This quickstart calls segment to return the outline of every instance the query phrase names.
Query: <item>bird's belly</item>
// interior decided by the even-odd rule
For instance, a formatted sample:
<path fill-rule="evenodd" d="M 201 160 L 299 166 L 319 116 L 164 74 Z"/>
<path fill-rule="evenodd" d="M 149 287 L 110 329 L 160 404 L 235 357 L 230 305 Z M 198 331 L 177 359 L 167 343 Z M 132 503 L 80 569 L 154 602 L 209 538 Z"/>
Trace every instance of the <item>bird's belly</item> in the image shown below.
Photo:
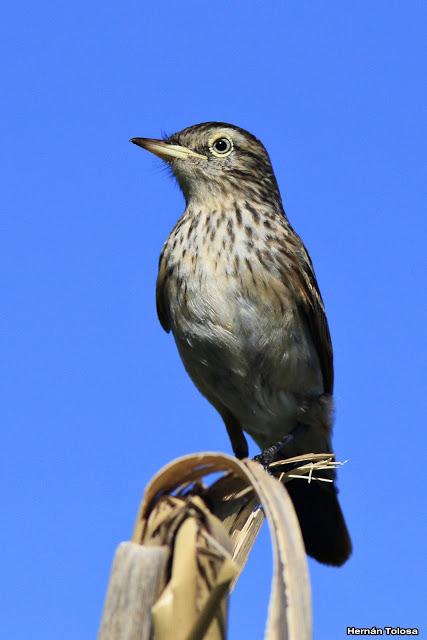
<path fill-rule="evenodd" d="M 171 305 L 172 330 L 182 359 L 189 374 L 202 393 L 218 408 L 225 407 L 232 412 L 246 431 L 262 444 L 277 441 L 296 425 L 299 402 L 306 397 L 313 397 L 322 393 L 322 381 L 318 359 L 304 324 L 283 295 L 284 303 L 279 309 L 267 296 L 255 291 L 245 291 L 233 284 L 212 278 L 204 280 L 203 285 L 186 291 L 185 299 L 175 296 Z"/>

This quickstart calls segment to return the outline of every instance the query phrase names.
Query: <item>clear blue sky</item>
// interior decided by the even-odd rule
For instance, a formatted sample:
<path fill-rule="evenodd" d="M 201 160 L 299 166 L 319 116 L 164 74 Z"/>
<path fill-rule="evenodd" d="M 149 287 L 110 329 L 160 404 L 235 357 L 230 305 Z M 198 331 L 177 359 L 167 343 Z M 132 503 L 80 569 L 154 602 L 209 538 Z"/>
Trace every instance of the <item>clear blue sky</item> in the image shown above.
<path fill-rule="evenodd" d="M 288 2 L 116 2 L 96 0 L 92 3 L 9 3 L 3 10 L 0 32 L 2 71 L 1 132 L 1 427 L 2 581 L 0 634 L 4 638 L 89 639 L 95 636 L 115 546 L 129 536 L 144 485 L 159 467 L 176 456 L 200 450 L 231 450 L 220 419 L 187 378 L 171 338 L 162 331 L 155 313 L 154 290 L 159 250 L 183 208 L 182 196 L 155 159 L 127 142 L 131 136 L 154 136 L 206 120 L 225 120 L 247 128 L 263 140 L 271 155 L 289 217 L 310 250 L 328 310 L 336 358 L 336 451 L 340 459 L 351 459 L 340 476 L 342 502 L 354 540 L 354 556 L 341 570 L 311 563 L 316 639 L 344 639 L 346 625 L 424 626 L 426 512 L 425 508 L 425 350 L 426 144 L 425 29 L 427 5 L 420 1 Z M 270 550 L 265 530 L 231 604 L 231 638 L 262 639 L 270 576 Z"/>

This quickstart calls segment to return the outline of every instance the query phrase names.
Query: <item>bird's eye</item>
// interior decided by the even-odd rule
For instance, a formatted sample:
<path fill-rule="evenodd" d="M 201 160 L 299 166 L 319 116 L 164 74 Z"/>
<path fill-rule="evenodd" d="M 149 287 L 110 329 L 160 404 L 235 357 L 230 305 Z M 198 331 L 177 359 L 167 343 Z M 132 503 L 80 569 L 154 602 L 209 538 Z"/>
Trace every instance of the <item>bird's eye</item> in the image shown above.
<path fill-rule="evenodd" d="M 233 148 L 233 144 L 231 140 L 227 137 L 220 137 L 210 142 L 209 147 L 212 154 L 218 157 L 222 157 L 226 156 L 232 152 Z"/>

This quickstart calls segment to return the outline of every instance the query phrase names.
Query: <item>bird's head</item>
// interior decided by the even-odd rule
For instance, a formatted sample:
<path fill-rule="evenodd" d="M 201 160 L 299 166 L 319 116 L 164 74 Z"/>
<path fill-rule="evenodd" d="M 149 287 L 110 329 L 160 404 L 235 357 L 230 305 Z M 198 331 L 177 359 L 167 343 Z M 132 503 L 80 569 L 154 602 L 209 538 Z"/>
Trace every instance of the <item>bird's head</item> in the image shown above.
<path fill-rule="evenodd" d="M 253 200 L 280 200 L 277 184 L 268 154 L 264 146 L 255 136 L 236 126 L 218 122 L 208 122 L 189 127 L 164 139 L 132 138 L 131 142 L 153 153 L 168 163 L 180 186 L 187 201 L 204 201 L 208 199 L 229 198 L 235 199 L 241 197 Z"/>

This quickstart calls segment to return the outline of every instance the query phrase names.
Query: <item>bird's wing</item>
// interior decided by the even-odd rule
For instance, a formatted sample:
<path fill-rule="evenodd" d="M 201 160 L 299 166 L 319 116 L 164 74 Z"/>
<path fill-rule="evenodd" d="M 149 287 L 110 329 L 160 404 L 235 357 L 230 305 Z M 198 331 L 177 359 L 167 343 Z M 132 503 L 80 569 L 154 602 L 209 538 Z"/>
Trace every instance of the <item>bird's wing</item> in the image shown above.
<path fill-rule="evenodd" d="M 156 302 L 157 314 L 161 325 L 166 332 L 170 332 L 170 321 L 167 309 L 165 294 L 165 285 L 168 275 L 168 269 L 166 262 L 163 258 L 164 254 L 164 248 L 160 255 L 159 262 L 159 267 L 156 288 Z"/>
<path fill-rule="evenodd" d="M 315 275 L 311 259 L 299 236 L 293 231 L 286 239 L 286 243 L 281 244 L 283 255 L 286 259 L 286 286 L 293 288 L 299 312 L 306 322 L 319 358 L 322 374 L 325 393 L 332 394 L 334 382 L 333 355 L 331 338 L 323 301 L 320 292 Z"/>

